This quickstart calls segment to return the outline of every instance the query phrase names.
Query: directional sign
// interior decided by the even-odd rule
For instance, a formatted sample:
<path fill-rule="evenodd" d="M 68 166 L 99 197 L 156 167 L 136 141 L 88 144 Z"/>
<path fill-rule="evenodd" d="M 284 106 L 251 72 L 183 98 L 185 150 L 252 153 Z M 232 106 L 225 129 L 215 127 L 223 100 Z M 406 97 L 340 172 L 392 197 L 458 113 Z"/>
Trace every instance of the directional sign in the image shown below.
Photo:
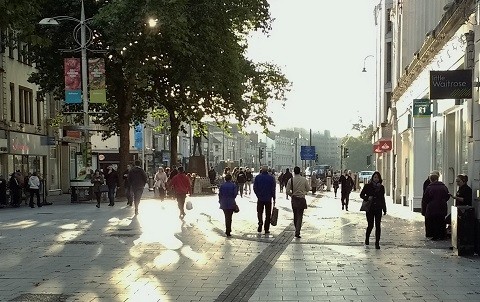
<path fill-rule="evenodd" d="M 315 160 L 315 156 L 316 154 L 315 150 L 315 146 L 301 146 L 301 153 L 300 151 L 301 160 Z"/>

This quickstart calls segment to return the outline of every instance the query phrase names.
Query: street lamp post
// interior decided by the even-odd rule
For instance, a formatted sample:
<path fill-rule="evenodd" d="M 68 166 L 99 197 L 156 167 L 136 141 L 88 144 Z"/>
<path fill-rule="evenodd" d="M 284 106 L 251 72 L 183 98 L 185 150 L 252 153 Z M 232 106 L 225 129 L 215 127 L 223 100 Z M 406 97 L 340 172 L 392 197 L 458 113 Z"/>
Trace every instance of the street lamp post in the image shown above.
<path fill-rule="evenodd" d="M 367 72 L 366 67 L 366 62 L 367 58 L 371 57 L 375 57 L 373 55 L 369 55 L 364 58 L 364 62 L 362 72 Z"/>
<path fill-rule="evenodd" d="M 89 142 L 89 116 L 88 81 L 87 50 L 92 41 L 92 30 L 87 24 L 92 18 L 85 19 L 84 1 L 82 0 L 81 3 L 81 8 L 80 19 L 68 16 L 58 16 L 42 19 L 38 24 L 45 25 L 59 25 L 58 21 L 67 20 L 79 23 L 74 27 L 74 37 L 75 41 L 80 47 L 71 51 L 81 51 L 81 71 L 83 112 L 83 119 L 85 138 L 85 143 Z M 80 41 L 78 41 L 77 35 L 79 29 L 80 31 Z M 87 30 L 89 34 L 87 39 Z"/>

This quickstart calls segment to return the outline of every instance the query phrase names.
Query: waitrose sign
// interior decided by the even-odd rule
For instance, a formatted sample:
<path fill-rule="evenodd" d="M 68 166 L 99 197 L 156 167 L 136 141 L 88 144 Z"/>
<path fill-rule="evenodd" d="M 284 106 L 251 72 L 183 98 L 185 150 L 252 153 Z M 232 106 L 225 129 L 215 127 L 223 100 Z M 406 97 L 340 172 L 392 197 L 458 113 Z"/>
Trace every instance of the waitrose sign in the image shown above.
<path fill-rule="evenodd" d="M 467 99 L 472 98 L 472 69 L 466 69 L 464 70 L 434 71 L 430 71 L 430 99 Z"/>

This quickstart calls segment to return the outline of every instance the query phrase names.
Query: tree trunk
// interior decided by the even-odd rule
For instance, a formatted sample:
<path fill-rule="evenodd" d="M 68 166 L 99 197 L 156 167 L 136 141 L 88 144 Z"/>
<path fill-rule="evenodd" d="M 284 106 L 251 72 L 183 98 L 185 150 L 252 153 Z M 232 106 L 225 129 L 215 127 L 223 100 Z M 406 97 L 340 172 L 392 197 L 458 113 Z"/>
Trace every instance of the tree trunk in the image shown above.
<path fill-rule="evenodd" d="M 123 81 L 122 89 L 116 91 L 120 94 L 115 97 L 118 101 L 118 113 L 119 121 L 118 121 L 120 145 L 119 148 L 119 157 L 120 157 L 118 170 L 119 182 L 119 187 L 118 196 L 123 197 L 125 196 L 124 183 L 123 175 L 127 168 L 127 164 L 133 164 L 129 162 L 130 160 L 130 122 L 132 118 L 132 87 L 128 84 L 133 81 L 128 81 L 128 77 L 122 77 Z M 115 67 L 121 67 L 120 65 Z"/>
<path fill-rule="evenodd" d="M 171 162 L 170 166 L 174 166 L 172 165 L 178 166 L 178 140 L 179 126 L 180 124 L 176 116 L 174 111 L 169 110 L 170 128 L 171 126 L 170 135 L 170 144 Z"/>

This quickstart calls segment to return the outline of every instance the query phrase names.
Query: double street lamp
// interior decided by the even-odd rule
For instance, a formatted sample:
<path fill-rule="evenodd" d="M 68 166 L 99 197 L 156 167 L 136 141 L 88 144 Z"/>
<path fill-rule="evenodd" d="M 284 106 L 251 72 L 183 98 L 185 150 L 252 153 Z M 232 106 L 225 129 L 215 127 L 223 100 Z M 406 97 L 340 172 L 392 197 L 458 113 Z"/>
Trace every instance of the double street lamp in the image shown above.
<path fill-rule="evenodd" d="M 81 8 L 80 19 L 68 16 L 56 16 L 42 19 L 38 24 L 45 25 L 59 25 L 59 21 L 67 20 L 76 22 L 78 24 L 74 27 L 73 34 L 74 41 L 78 44 L 78 48 L 67 51 L 75 52 L 80 50 L 81 54 L 81 79 L 82 91 L 83 113 L 83 119 L 85 138 L 85 143 L 90 142 L 89 131 L 89 109 L 88 86 L 88 77 L 87 54 L 88 46 L 92 43 L 93 35 L 93 31 L 87 24 L 92 18 L 85 19 L 84 1 L 82 0 L 81 3 Z M 80 32 L 80 40 L 77 38 Z"/>

